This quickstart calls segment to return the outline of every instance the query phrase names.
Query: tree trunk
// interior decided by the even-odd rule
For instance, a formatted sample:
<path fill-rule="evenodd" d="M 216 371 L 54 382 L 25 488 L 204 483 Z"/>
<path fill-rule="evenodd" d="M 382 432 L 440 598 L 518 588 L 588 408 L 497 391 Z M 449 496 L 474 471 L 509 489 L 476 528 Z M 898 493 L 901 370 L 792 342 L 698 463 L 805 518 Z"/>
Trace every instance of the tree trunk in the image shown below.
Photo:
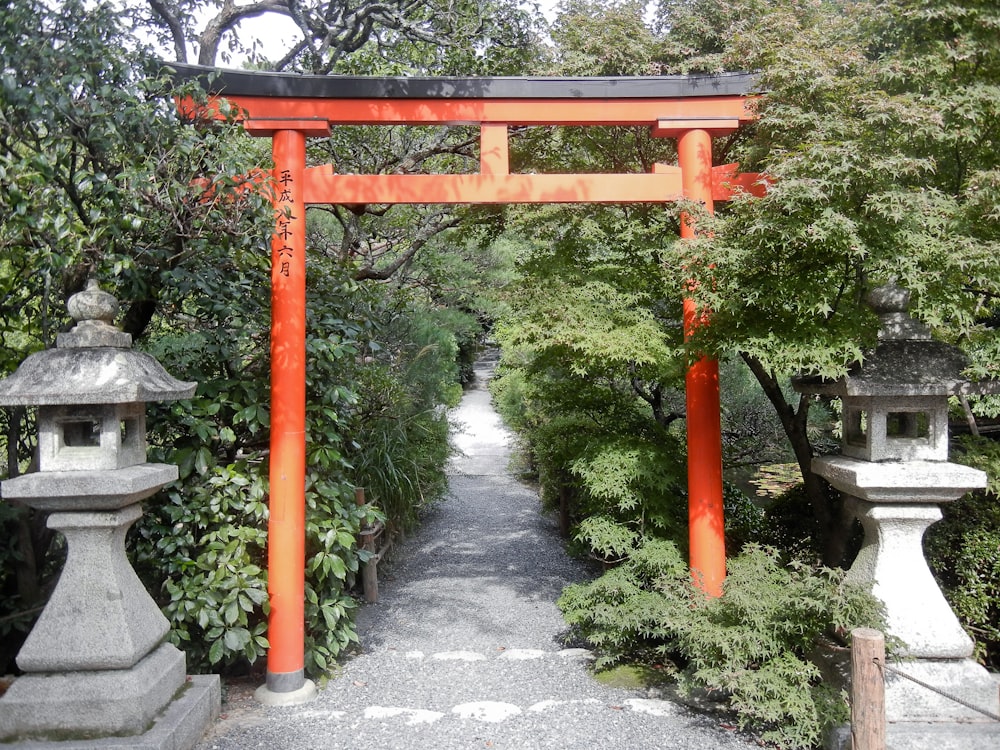
<path fill-rule="evenodd" d="M 814 454 L 806 432 L 810 400 L 806 395 L 800 396 L 797 410 L 788 403 L 775 373 L 765 369 L 760 361 L 746 353 L 741 353 L 742 358 L 748 366 L 777 412 L 779 419 L 788 438 L 803 478 L 805 491 L 821 534 L 820 542 L 823 564 L 834 568 L 844 564 L 854 518 L 845 510 L 842 496 L 821 477 L 813 472 L 811 466 Z"/>
<path fill-rule="evenodd" d="M 134 301 L 129 307 L 123 317 L 121 323 L 122 330 L 132 335 L 133 341 L 141 338 L 152 319 L 157 309 L 157 299 L 147 298 Z M 155 290 L 151 290 L 151 294 L 155 294 Z"/>

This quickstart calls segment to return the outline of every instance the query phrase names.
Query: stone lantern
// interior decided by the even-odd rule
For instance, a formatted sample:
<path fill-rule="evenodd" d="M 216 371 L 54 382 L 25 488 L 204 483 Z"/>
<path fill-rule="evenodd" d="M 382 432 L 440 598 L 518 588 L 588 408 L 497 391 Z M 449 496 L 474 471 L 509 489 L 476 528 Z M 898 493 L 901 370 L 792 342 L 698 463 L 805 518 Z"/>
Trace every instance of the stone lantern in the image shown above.
<path fill-rule="evenodd" d="M 2 482 L 2 498 L 48 512 L 47 526 L 64 535 L 68 554 L 55 590 L 15 660 L 23 672 L 0 700 L 0 742 L 32 738 L 60 739 L 153 734 L 171 741 L 148 746 L 191 747 L 219 708 L 218 676 L 187 679 L 184 654 L 165 641 L 170 625 L 144 587 L 125 556 L 125 532 L 142 515 L 139 502 L 178 477 L 177 466 L 146 463 L 145 402 L 189 398 L 197 385 L 176 380 L 150 355 L 131 349 L 131 336 L 111 325 L 119 304 L 92 281 L 86 290 L 72 297 L 67 307 L 77 324 L 70 332 L 58 335 L 56 348 L 30 355 L 11 376 L 0 382 L 0 406 L 37 406 L 38 471 Z M 186 682 L 191 686 L 177 699 Z"/>
<path fill-rule="evenodd" d="M 999 712 L 997 684 L 972 658 L 973 644 L 949 606 L 927 566 L 921 540 L 926 529 L 941 518 L 940 503 L 954 501 L 970 491 L 987 486 L 984 472 L 948 462 L 948 397 L 972 392 L 974 387 L 961 375 L 968 362 L 957 348 L 932 340 L 929 329 L 908 315 L 909 292 L 891 284 L 872 291 L 868 300 L 881 322 L 877 347 L 845 377 L 835 381 L 799 377 L 794 384 L 797 391 L 839 397 L 843 405 L 842 454 L 814 458 L 811 469 L 844 493 L 865 531 L 864 544 L 846 578 L 865 584 L 885 604 L 889 632 L 905 643 L 899 670 L 990 711 Z M 886 712 L 889 722 L 980 720 L 985 717 L 912 682 L 889 673 L 886 684 Z"/>

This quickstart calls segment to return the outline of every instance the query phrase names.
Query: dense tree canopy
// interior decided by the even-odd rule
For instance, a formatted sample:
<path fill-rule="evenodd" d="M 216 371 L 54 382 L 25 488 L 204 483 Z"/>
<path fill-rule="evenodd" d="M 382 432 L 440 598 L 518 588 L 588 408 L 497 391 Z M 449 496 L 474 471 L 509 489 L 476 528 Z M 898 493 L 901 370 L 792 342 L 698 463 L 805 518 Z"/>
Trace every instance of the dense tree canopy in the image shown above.
<path fill-rule="evenodd" d="M 700 303 L 713 310 L 713 323 L 695 344 L 723 353 L 739 351 L 776 406 L 809 483 L 809 449 L 805 427 L 810 400 L 789 403 L 778 385 L 780 375 L 806 371 L 836 378 L 873 342 L 877 322 L 864 301 L 867 291 L 893 278 L 914 293 L 914 313 L 945 338 L 988 353 L 977 369 L 986 373 L 996 339 L 991 323 L 1000 278 L 994 261 L 997 251 L 997 102 L 1000 56 L 994 37 L 1000 14 L 991 3 L 784 3 L 762 10 L 754 4 L 725 31 L 730 46 L 721 52 L 723 62 L 748 64 L 759 71 L 766 96 L 759 102 L 759 122 L 735 152 L 747 167 L 768 173 L 774 181 L 764 199 L 738 201 L 711 226 L 712 234 L 678 249 L 697 278 Z M 831 542 L 827 559 L 834 563 L 842 553 L 844 523 L 826 501 L 821 486 L 811 488 L 813 506 Z"/>
<path fill-rule="evenodd" d="M 159 43 L 178 62 L 194 62 L 208 66 L 226 65 L 235 58 L 246 58 L 266 70 L 326 73 L 401 74 L 415 69 L 436 74 L 488 72 L 499 57 L 520 58 L 528 41 L 527 15 L 514 4 L 502 2 L 403 0 L 345 2 L 281 0 L 256 0 L 215 3 L 202 0 L 129 0 L 125 5 L 139 27 Z M 288 48 L 277 53 L 273 44 L 263 46 L 260 39 L 244 33 L 240 24 L 251 19 L 267 19 L 284 18 L 296 33 Z"/>

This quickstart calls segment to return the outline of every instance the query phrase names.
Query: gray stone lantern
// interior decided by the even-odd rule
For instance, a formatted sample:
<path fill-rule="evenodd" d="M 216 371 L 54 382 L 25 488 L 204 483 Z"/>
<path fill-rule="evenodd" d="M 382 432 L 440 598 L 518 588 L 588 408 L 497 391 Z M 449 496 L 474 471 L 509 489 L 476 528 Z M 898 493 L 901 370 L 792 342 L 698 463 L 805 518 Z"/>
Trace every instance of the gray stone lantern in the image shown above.
<path fill-rule="evenodd" d="M 125 557 L 125 532 L 142 514 L 139 502 L 179 476 L 176 465 L 146 463 L 145 402 L 189 398 L 197 385 L 176 380 L 150 355 L 131 349 L 131 337 L 112 325 L 119 303 L 91 280 L 87 289 L 71 298 L 68 307 L 77 324 L 70 332 L 58 335 L 56 348 L 31 354 L 10 377 L 0 382 L 0 406 L 37 406 L 38 471 L 4 481 L 0 487 L 3 499 L 49 512 L 47 525 L 65 537 L 68 556 L 55 589 L 15 660 L 25 674 L 17 678 L 0 701 L 0 740 L 90 738 L 148 733 L 156 722 L 155 733 L 170 737 L 170 747 L 191 747 L 219 708 L 218 677 L 197 678 L 178 700 L 174 700 L 187 681 L 184 654 L 164 641 L 170 626 Z M 201 723 L 192 733 L 192 716 Z"/>
<path fill-rule="evenodd" d="M 868 299 L 881 321 L 877 347 L 845 377 L 835 381 L 800 377 L 793 382 L 797 391 L 839 397 L 843 407 L 842 454 L 814 458 L 811 469 L 842 492 L 866 531 L 863 545 L 847 577 L 868 586 L 885 605 L 889 632 L 904 642 L 902 671 L 995 713 L 999 707 L 996 681 L 972 659 L 973 643 L 956 618 L 927 566 L 921 543 L 926 528 L 941 518 L 940 503 L 952 501 L 973 490 L 987 486 L 984 472 L 948 462 L 948 397 L 974 392 L 975 388 L 961 375 L 968 362 L 957 348 L 932 340 L 929 329 L 908 315 L 909 292 L 893 285 L 873 290 Z M 886 685 L 886 711 L 889 722 L 980 720 L 983 716 L 913 683 L 889 674 Z"/>

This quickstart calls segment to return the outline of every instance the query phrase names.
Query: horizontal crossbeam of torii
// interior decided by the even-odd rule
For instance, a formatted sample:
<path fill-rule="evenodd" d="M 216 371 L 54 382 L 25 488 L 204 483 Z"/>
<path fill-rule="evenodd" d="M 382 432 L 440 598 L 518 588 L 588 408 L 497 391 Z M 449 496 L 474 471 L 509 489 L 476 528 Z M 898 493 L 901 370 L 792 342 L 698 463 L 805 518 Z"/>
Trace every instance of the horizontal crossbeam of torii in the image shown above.
<path fill-rule="evenodd" d="M 291 703 L 309 699 L 313 686 L 304 678 L 305 449 L 305 207 L 310 204 L 458 204 L 671 202 L 682 198 L 700 202 L 708 209 L 742 191 L 758 194 L 764 189 L 759 175 L 739 173 L 736 165 L 712 165 L 712 137 L 731 134 L 754 118 L 750 105 L 756 91 L 754 76 L 747 74 L 601 78 L 389 78 L 293 75 L 226 70 L 171 64 L 176 79 L 197 79 L 214 99 L 225 98 L 244 113 L 243 126 L 253 136 L 272 137 L 276 220 L 272 243 L 272 390 L 268 556 L 270 608 L 267 683 L 257 695 L 268 702 Z M 480 127 L 480 170 L 474 174 L 338 174 L 333 166 L 306 166 L 306 137 L 326 137 L 336 125 L 470 125 Z M 508 156 L 509 126 L 647 126 L 654 136 L 677 139 L 678 165 L 656 165 L 649 174 L 511 174 Z M 690 366 L 686 378 L 690 559 L 694 579 L 710 595 L 719 595 L 725 574 L 720 413 L 717 363 L 705 356 Z M 687 298 L 684 307 L 685 330 L 689 332 L 705 318 Z M 694 237 L 693 222 L 681 220 L 681 237 Z"/>

